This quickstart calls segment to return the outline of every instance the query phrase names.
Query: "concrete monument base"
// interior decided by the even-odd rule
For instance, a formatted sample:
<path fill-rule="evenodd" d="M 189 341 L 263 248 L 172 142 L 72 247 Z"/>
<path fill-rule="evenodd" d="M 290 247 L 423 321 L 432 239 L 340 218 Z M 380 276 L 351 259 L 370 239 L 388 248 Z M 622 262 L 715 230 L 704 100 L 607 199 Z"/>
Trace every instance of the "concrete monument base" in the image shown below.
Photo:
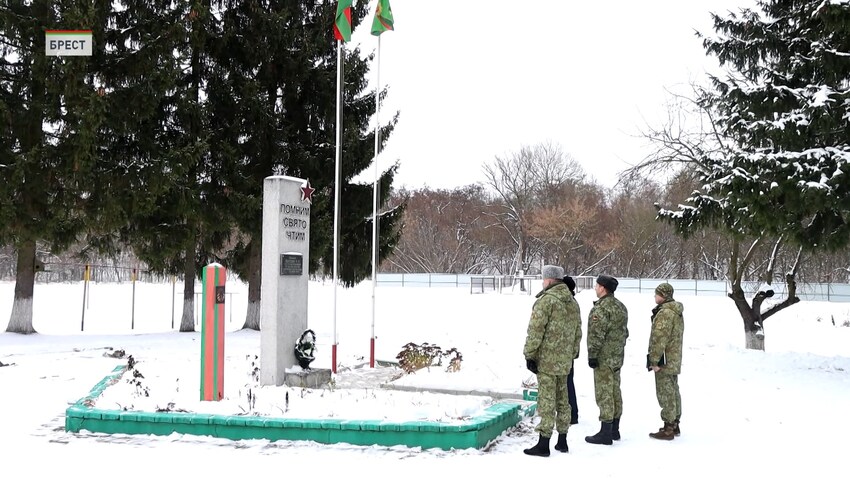
<path fill-rule="evenodd" d="M 314 388 L 322 388 L 330 383 L 331 377 L 331 369 L 308 369 L 297 372 L 292 372 L 286 371 L 284 374 L 284 384 L 291 387 Z"/>

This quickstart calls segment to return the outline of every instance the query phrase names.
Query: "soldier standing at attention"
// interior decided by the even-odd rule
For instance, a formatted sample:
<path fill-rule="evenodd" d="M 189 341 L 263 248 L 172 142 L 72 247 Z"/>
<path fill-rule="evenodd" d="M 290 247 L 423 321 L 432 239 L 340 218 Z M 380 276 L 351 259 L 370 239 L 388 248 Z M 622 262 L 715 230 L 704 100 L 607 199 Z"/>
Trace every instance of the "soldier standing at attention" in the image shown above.
<path fill-rule="evenodd" d="M 589 366 L 594 370 L 595 399 L 599 408 L 600 431 L 596 434 L 585 438 L 588 443 L 610 445 L 616 440 L 620 439 L 619 426 L 622 413 L 622 399 L 620 383 L 620 371 L 623 365 L 625 344 L 628 337 L 628 313 L 624 304 L 613 296 L 618 284 L 617 278 L 601 274 L 596 281 L 595 290 L 598 298 L 589 314 L 587 344 Z"/>
<path fill-rule="evenodd" d="M 571 410 L 567 395 L 567 378 L 580 343 L 582 333 L 578 304 L 563 281 L 564 271 L 560 266 L 546 265 L 542 268 L 543 290 L 537 294 L 529 323 L 523 352 L 528 370 L 537 375 L 538 385 L 537 412 L 541 420 L 535 430 L 540 434 L 537 445 L 524 450 L 525 454 L 535 456 L 550 456 L 549 442 L 554 428 L 558 430 L 558 439 L 554 449 L 563 452 L 568 452 L 567 433 L 570 426 Z"/>
<path fill-rule="evenodd" d="M 652 312 L 652 326 L 647 357 L 647 371 L 654 371 L 657 398 L 661 411 L 661 417 L 665 425 L 656 432 L 648 434 L 653 438 L 663 440 L 671 440 L 680 435 L 679 423 L 682 411 L 680 393 L 678 383 L 678 376 L 681 370 L 684 325 L 683 314 L 683 305 L 673 299 L 674 288 L 668 283 L 662 283 L 655 288 L 655 301 L 657 305 Z"/>
<path fill-rule="evenodd" d="M 573 365 L 570 369 L 567 379 L 567 385 L 568 397 L 571 409 L 571 419 L 570 424 L 573 425 L 578 423 L 578 412 L 577 397 L 574 382 L 574 376 L 575 370 Z M 576 297 L 576 281 L 570 276 L 566 276 L 562 279 L 569 289 L 572 296 Z M 576 349 L 576 359 L 578 358 L 579 352 L 579 346 Z M 580 309 L 579 311 L 579 317 L 581 316 Z"/>

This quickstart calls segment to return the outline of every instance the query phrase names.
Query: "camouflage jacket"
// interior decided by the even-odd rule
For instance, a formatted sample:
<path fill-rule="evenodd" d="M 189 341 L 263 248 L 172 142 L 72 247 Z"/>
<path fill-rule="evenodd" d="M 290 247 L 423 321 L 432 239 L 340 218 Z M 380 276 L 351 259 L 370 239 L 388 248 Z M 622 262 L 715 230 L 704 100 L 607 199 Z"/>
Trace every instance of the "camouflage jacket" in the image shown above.
<path fill-rule="evenodd" d="M 628 327 L 628 312 L 625 306 L 611 294 L 607 294 L 596 301 L 588 316 L 588 331 L 587 342 L 588 358 L 596 358 L 600 364 L 607 366 L 615 370 L 622 368 L 624 359 L 624 351 L 626 340 L 629 336 Z"/>
<path fill-rule="evenodd" d="M 671 300 L 663 303 L 655 309 L 652 318 L 652 328 L 649 341 L 649 363 L 658 364 L 663 358 L 665 363 L 662 368 L 666 373 L 677 374 L 681 372 L 683 337 L 684 328 L 683 311 L 683 303 Z"/>
<path fill-rule="evenodd" d="M 579 307 L 566 285 L 562 283 L 556 283 L 537 294 L 528 327 L 524 350 L 524 356 L 537 362 L 539 372 L 555 375 L 568 375 L 571 369 L 572 362 L 578 351 L 582 334 Z"/>

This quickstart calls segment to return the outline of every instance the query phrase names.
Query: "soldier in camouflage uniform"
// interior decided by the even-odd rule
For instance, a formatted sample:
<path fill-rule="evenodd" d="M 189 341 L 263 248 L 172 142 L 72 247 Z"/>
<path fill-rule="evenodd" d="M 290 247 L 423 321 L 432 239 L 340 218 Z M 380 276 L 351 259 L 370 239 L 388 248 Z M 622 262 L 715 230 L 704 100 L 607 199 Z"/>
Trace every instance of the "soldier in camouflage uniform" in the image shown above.
<path fill-rule="evenodd" d="M 577 396 L 574 383 L 574 378 L 575 368 L 573 363 L 567 378 L 567 389 L 569 402 L 571 409 L 571 417 L 570 424 L 573 425 L 578 423 L 578 411 Z M 577 285 L 574 279 L 570 276 L 564 276 L 563 281 L 569 289 L 572 296 L 576 297 L 576 287 Z M 579 349 L 577 346 L 576 353 L 576 360 L 579 354 Z M 581 317 L 581 313 L 579 309 L 579 317 Z"/>
<path fill-rule="evenodd" d="M 600 431 L 596 434 L 585 438 L 588 443 L 610 445 L 616 440 L 620 439 L 619 426 L 622 410 L 622 398 L 620 384 L 620 371 L 623 365 L 625 344 L 628 337 L 628 313 L 624 304 L 613 296 L 619 282 L 613 276 L 601 275 L 597 278 L 595 288 L 598 299 L 589 313 L 587 344 L 589 366 L 594 370 L 595 399 L 599 408 Z"/>
<path fill-rule="evenodd" d="M 567 378 L 580 343 L 582 333 L 578 305 L 567 287 L 562 280 L 564 273 L 561 267 L 546 264 L 543 268 L 543 289 L 536 297 L 528 327 L 527 336 L 523 350 L 528 370 L 537 375 L 538 383 L 537 412 L 541 420 L 536 429 L 539 434 L 538 444 L 524 451 L 525 455 L 550 456 L 549 443 L 554 427 L 558 432 L 558 440 L 554 449 L 563 452 L 568 452 L 566 438 L 570 423 L 571 411 L 567 395 Z"/>
<path fill-rule="evenodd" d="M 680 435 L 679 422 L 682 413 L 680 392 L 678 385 L 678 376 L 681 370 L 684 325 L 683 314 L 683 305 L 673 299 L 673 287 L 667 283 L 663 283 L 655 288 L 655 301 L 657 305 L 652 312 L 652 326 L 647 357 L 647 369 L 654 372 L 657 398 L 661 409 L 661 415 L 664 425 L 658 432 L 650 433 L 650 437 L 663 440 L 673 440 L 675 436 Z"/>

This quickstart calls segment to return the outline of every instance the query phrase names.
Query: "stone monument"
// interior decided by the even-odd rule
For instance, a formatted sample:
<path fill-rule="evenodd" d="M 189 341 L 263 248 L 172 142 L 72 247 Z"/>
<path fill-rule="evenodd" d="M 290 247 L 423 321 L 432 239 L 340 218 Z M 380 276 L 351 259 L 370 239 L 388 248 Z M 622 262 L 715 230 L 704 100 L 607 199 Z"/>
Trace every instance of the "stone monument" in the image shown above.
<path fill-rule="evenodd" d="M 261 334 L 260 381 L 262 385 L 288 385 L 319 387 L 330 380 L 330 370 L 314 369 L 303 370 L 297 363 L 294 347 L 296 343 L 308 327 L 308 286 L 310 227 L 310 213 L 313 191 L 308 180 L 286 176 L 270 176 L 264 180 L 262 245 L 262 268 L 260 324 Z"/>

